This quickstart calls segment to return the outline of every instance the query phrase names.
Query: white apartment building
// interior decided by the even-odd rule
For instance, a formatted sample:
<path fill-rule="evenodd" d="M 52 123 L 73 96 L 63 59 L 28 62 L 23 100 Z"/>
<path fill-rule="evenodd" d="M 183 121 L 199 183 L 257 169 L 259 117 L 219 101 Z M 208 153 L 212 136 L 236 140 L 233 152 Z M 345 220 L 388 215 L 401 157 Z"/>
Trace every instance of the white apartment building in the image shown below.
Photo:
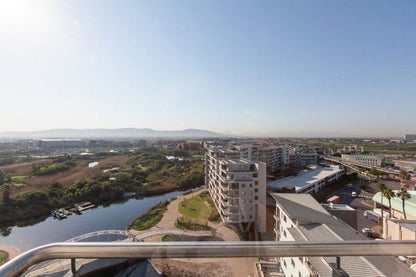
<path fill-rule="evenodd" d="M 382 166 L 384 163 L 385 158 L 382 156 L 361 155 L 352 155 L 342 154 L 341 159 L 342 160 L 346 162 L 348 162 L 361 165 L 373 167 Z"/>
<path fill-rule="evenodd" d="M 285 145 L 262 146 L 257 144 L 243 144 L 239 145 L 233 145 L 231 148 L 236 150 L 240 152 L 240 158 L 241 158 L 253 161 L 260 161 L 266 163 L 266 168 L 268 172 L 272 172 L 285 169 L 284 168 L 289 162 L 289 147 Z"/>
<path fill-rule="evenodd" d="M 275 224 L 274 228 L 276 241 L 296 241 L 300 242 L 309 241 L 319 242 L 320 241 L 326 241 L 363 240 L 364 238 L 354 229 L 332 215 L 327 211 L 309 194 L 272 193 L 276 206 L 274 218 L 275 218 Z M 276 257 L 280 262 L 281 268 L 285 276 L 313 276 L 315 277 L 320 276 L 324 277 L 343 276 L 358 277 L 367 276 L 414 276 L 414 272 L 393 257 L 387 257 L 341 257 L 338 264 L 336 257 Z"/>
<path fill-rule="evenodd" d="M 240 152 L 240 158 L 241 158 L 254 161 L 260 160 L 260 152 L 261 146 L 257 144 L 243 144 L 241 145 L 235 145 L 234 148 Z"/>
<path fill-rule="evenodd" d="M 345 169 L 336 165 L 328 167 L 320 167 L 310 170 L 306 170 L 301 172 L 296 176 L 289 177 L 281 179 L 267 183 L 267 189 L 274 191 L 288 190 L 292 190 L 296 193 L 315 193 L 322 189 L 327 185 L 333 182 L 338 179 L 345 174 Z"/>
<path fill-rule="evenodd" d="M 251 229 L 260 232 L 266 232 L 266 167 L 265 163 L 251 161 L 235 157 L 235 153 L 217 149 L 209 149 L 205 156 L 205 185 L 210 194 L 223 222 L 228 223 L 238 223 L 241 229 L 247 231 Z"/>
<path fill-rule="evenodd" d="M 298 168 L 301 168 L 306 167 L 310 165 L 315 165 L 318 163 L 318 159 L 319 155 L 316 153 L 289 153 L 289 164 L 290 164 Z"/>

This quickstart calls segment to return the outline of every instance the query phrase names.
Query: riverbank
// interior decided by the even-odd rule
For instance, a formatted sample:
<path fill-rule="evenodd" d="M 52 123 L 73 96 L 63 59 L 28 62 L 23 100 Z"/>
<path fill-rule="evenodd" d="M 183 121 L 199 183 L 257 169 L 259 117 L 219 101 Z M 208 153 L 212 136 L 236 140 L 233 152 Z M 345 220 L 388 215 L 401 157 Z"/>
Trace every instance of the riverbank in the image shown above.
<path fill-rule="evenodd" d="M 63 207 L 63 205 L 57 206 L 48 207 L 36 205 L 29 205 L 31 206 L 21 207 L 5 206 L 1 207 L 0 212 L 0 228 L 7 228 L 16 226 L 23 227 L 33 225 L 39 223 L 43 221 L 47 218 L 51 216 L 51 210 L 61 208 Z M 149 197 L 159 196 L 177 191 L 177 190 L 171 187 L 169 188 L 161 188 L 158 190 L 153 190 L 148 192 L 144 191 L 137 191 L 135 199 L 141 199 Z M 107 206 L 118 203 L 127 201 L 128 199 L 124 198 L 121 196 L 108 201 L 93 201 L 96 207 L 103 206 Z M 187 186 L 183 189 L 187 190 L 194 189 L 196 186 Z M 75 203 L 69 202 L 64 205 L 68 206 Z M 1 229 L 0 234 L 1 236 Z"/>

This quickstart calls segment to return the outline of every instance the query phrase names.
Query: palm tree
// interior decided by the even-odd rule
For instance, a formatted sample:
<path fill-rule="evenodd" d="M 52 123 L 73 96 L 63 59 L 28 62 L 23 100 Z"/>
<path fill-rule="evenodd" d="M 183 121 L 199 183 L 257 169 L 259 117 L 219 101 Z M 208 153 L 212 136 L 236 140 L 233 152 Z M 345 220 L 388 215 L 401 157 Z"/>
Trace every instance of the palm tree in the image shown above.
<path fill-rule="evenodd" d="M 392 189 L 388 188 L 386 188 L 383 195 L 388 201 L 389 203 L 389 217 L 390 219 L 392 214 L 391 203 L 391 199 L 395 197 L 396 195 L 393 191 Z"/>
<path fill-rule="evenodd" d="M 383 198 L 385 191 L 387 188 L 385 184 L 381 183 L 380 183 L 376 185 L 378 186 L 377 187 L 381 193 L 381 217 L 382 221 L 384 217 L 383 215 L 384 207 L 383 202 Z"/>
<path fill-rule="evenodd" d="M 402 202 L 402 206 L 404 218 L 407 219 L 405 209 L 405 202 L 406 200 L 411 198 L 411 196 L 407 190 L 408 189 L 402 188 L 401 189 L 401 190 L 396 193 L 396 196 L 400 198 L 401 198 Z"/>

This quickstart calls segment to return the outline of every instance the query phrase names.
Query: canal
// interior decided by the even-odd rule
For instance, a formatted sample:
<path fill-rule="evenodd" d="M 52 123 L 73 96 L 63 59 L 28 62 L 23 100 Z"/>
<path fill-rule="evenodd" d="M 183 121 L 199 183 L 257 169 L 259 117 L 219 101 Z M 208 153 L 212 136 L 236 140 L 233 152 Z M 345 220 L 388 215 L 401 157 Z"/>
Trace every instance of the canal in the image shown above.
<path fill-rule="evenodd" d="M 13 227 L 9 236 L 0 236 L 0 245 L 10 245 L 16 247 L 22 252 L 44 244 L 56 242 L 62 242 L 74 237 L 90 232 L 102 230 L 124 230 L 129 224 L 133 220 L 139 215 L 143 213 L 158 202 L 172 198 L 183 192 L 172 192 L 163 195 L 148 197 L 140 199 L 130 199 L 124 202 L 114 203 L 106 207 L 100 206 L 93 209 L 84 211 L 81 215 L 74 214 L 63 220 L 54 219 L 53 217 L 49 217 L 45 220 L 32 226 L 20 227 Z"/>

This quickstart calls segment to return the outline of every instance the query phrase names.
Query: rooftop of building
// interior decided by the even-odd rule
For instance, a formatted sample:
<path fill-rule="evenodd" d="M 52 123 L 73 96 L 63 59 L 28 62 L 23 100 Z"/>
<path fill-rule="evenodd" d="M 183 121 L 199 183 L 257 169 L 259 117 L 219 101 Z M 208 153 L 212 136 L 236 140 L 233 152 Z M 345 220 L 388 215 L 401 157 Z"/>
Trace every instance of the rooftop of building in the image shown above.
<path fill-rule="evenodd" d="M 347 157 L 345 156 L 350 157 L 358 158 L 377 159 L 384 159 L 385 157 L 381 155 L 375 156 L 377 155 L 369 155 L 353 154 L 342 154 L 342 157 Z"/>
<path fill-rule="evenodd" d="M 355 209 L 346 204 L 320 204 L 327 210 L 336 210 L 351 211 L 355 211 Z"/>
<path fill-rule="evenodd" d="M 332 241 L 355 240 L 364 240 L 365 238 L 355 230 L 342 221 L 333 216 L 327 211 L 309 194 L 276 193 L 271 194 L 280 208 L 297 224 L 297 228 L 289 228 L 288 230 L 296 241 Z M 341 268 L 350 276 L 414 276 L 413 272 L 393 257 L 363 257 L 341 257 Z M 309 259 L 313 266 L 318 272 L 320 276 L 341 276 L 335 269 L 336 260 L 335 257 L 315 257 Z"/>
<path fill-rule="evenodd" d="M 289 187 L 301 188 L 309 185 L 326 178 L 330 176 L 344 170 L 338 166 L 331 166 L 329 167 L 321 167 L 314 169 L 301 172 L 299 175 L 295 176 L 289 177 L 271 182 L 267 184 L 267 187 L 277 189 L 281 189 Z"/>
<path fill-rule="evenodd" d="M 411 198 L 406 200 L 405 203 L 405 208 L 406 214 L 412 216 L 412 217 L 416 217 L 416 191 L 408 191 L 409 195 L 410 194 Z M 402 204 L 402 200 L 401 199 L 397 197 L 393 197 L 392 199 L 391 197 L 391 208 L 400 212 L 403 212 Z M 380 204 L 381 204 L 381 192 L 377 192 L 373 197 L 372 200 Z M 388 205 L 388 199 L 383 196 L 383 205 Z M 395 193 L 399 191 L 397 190 L 393 190 Z"/>

